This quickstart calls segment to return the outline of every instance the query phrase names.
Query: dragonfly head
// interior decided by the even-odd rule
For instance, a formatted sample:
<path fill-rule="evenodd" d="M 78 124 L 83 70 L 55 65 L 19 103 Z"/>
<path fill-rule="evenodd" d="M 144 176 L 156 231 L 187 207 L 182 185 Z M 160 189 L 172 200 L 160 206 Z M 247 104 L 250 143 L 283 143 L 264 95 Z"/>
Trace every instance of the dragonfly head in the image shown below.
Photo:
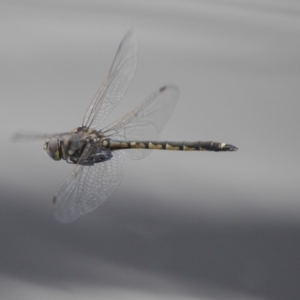
<path fill-rule="evenodd" d="M 51 138 L 46 140 L 44 146 L 44 151 L 46 151 L 51 158 L 56 161 L 61 160 L 62 156 L 61 143 L 60 139 L 57 137 L 53 137 Z"/>

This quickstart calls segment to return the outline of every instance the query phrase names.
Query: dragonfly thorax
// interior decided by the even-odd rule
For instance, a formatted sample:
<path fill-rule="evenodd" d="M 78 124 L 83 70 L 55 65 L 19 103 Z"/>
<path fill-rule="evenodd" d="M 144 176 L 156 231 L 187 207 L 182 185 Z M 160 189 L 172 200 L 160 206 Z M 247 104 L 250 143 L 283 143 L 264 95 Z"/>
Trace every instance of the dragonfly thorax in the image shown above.
<path fill-rule="evenodd" d="M 45 142 L 44 149 L 52 159 L 57 161 L 62 159 L 69 163 L 90 166 L 100 162 L 103 162 L 111 159 L 112 155 L 111 150 L 106 148 L 103 141 L 104 137 L 100 133 L 93 129 L 89 129 L 85 127 L 79 127 L 68 133 L 62 134 L 58 136 L 49 137 Z"/>

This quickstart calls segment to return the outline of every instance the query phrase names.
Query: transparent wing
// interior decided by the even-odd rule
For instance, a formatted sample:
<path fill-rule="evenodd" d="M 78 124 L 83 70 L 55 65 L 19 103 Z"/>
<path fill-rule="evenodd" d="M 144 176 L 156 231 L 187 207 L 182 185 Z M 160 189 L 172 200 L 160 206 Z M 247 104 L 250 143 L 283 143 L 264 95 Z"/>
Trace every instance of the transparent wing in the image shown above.
<path fill-rule="evenodd" d="M 76 166 L 74 170 L 58 190 L 53 200 L 54 204 L 54 216 L 59 222 L 68 223 L 76 219 L 83 214 L 93 211 L 95 209 L 107 199 L 113 192 L 117 188 L 123 177 L 124 169 L 123 157 L 121 157 L 119 152 L 114 152 L 114 155 L 112 159 L 101 163 L 98 163 L 92 166 Z"/>
<path fill-rule="evenodd" d="M 22 131 L 24 132 L 20 132 L 14 133 L 11 137 L 11 141 L 14 142 L 30 142 L 35 141 L 44 140 L 51 137 L 57 136 L 61 136 L 65 134 L 67 134 L 67 132 L 65 133 L 54 133 L 50 134 L 42 133 L 31 132 L 27 131 Z"/>
<path fill-rule="evenodd" d="M 134 32 L 130 30 L 123 39 L 120 45 L 108 74 L 104 82 L 92 101 L 83 119 L 82 125 L 88 127 L 97 127 L 108 115 L 118 103 L 121 99 L 126 91 L 134 75 L 137 62 L 137 47 L 136 38 Z"/>
<path fill-rule="evenodd" d="M 179 95 L 179 91 L 177 87 L 172 85 L 167 85 L 157 90 L 141 103 L 137 108 L 121 118 L 101 131 L 106 135 L 108 135 L 115 139 L 126 140 L 156 140 L 168 121 L 176 105 Z M 150 153 L 150 150 L 138 149 L 131 149 L 129 150 L 124 150 L 125 154 L 132 159 L 140 159 L 146 156 Z"/>

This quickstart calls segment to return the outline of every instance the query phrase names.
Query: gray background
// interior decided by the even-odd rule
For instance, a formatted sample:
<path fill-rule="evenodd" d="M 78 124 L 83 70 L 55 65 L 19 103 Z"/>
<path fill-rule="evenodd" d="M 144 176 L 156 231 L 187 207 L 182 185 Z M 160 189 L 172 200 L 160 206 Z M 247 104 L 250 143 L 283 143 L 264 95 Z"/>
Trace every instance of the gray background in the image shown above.
<path fill-rule="evenodd" d="M 95 1 L 36 1 L 32 0 L 12 1 L 1 0 L 0 5 L 0 109 L 1 159 L 0 184 L 1 191 L 0 212 L 0 299 L 153 299 L 300 299 L 300 262 L 299 140 L 300 48 L 300 6 L 298 1 Z M 135 28 L 138 38 L 138 66 L 133 82 L 121 103 L 107 121 L 112 121 L 131 109 L 155 89 L 166 83 L 176 83 L 181 89 L 180 101 L 161 138 L 165 140 L 212 140 L 234 144 L 241 149 L 235 153 L 196 153 L 154 152 L 144 160 L 136 161 L 126 160 L 126 173 L 118 190 L 97 210 L 66 226 L 56 223 L 52 215 L 52 195 L 73 166 L 52 161 L 42 150 L 43 143 L 10 143 L 11 134 L 20 130 L 55 132 L 70 130 L 80 125 L 84 112 L 107 73 L 119 43 L 130 27 Z"/>

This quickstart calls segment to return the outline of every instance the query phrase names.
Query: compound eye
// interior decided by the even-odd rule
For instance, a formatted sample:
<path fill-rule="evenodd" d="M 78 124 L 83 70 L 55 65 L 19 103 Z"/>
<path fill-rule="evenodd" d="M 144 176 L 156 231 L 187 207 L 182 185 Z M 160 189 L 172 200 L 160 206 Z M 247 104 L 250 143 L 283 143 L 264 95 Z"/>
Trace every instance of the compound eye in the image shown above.
<path fill-rule="evenodd" d="M 61 158 L 60 143 L 58 138 L 51 138 L 48 142 L 48 144 L 46 140 L 45 148 L 46 146 L 47 148 L 47 152 L 50 157 L 55 160 L 60 160 Z"/>

